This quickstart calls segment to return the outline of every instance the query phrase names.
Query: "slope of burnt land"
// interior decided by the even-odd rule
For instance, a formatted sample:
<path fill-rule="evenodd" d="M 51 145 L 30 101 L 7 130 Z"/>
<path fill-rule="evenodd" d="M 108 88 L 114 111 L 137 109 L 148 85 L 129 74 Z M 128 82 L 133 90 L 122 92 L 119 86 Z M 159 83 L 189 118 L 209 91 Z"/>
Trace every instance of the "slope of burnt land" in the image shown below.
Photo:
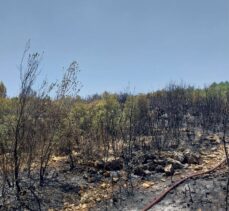
<path fill-rule="evenodd" d="M 224 158 L 224 152 L 221 143 L 220 135 L 209 135 L 204 138 L 195 140 L 187 145 L 182 145 L 178 150 L 162 151 L 159 156 L 155 152 L 147 151 L 146 153 L 136 150 L 133 153 L 132 161 L 131 184 L 127 177 L 126 172 L 122 170 L 121 160 L 109 161 L 104 169 L 103 163 L 97 161 L 92 165 L 82 165 L 78 164 L 74 169 L 70 171 L 68 165 L 68 161 L 65 156 L 53 157 L 49 167 L 49 170 L 43 187 L 39 187 L 39 179 L 35 176 L 31 179 L 32 183 L 22 180 L 22 187 L 21 198 L 23 205 L 16 204 L 13 192 L 13 188 L 6 189 L 8 196 L 1 208 L 3 210 L 13 210 L 22 205 L 25 209 L 36 210 L 118 210 L 140 210 L 155 197 L 171 185 L 170 169 L 168 167 L 172 165 L 174 169 L 173 181 L 178 180 L 193 172 L 201 172 L 213 167 Z M 187 181 L 176 189 L 171 192 L 155 207 L 151 210 L 186 210 L 201 208 L 204 210 L 216 207 L 221 208 L 225 205 L 225 189 L 227 181 L 226 172 L 218 172 L 206 176 Z M 37 175 L 36 169 L 34 169 L 33 175 Z M 219 200 L 215 195 L 219 194 Z"/>

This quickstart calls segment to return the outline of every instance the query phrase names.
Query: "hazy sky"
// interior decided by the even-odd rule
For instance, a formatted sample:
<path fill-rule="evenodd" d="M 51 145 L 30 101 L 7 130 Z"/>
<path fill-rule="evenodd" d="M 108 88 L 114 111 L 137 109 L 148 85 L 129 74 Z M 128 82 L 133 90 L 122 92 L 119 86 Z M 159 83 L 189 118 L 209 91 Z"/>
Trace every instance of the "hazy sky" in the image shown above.
<path fill-rule="evenodd" d="M 222 81 L 229 80 L 229 0 L 224 0 L 0 0 L 0 78 L 6 85 L 10 96 L 17 95 L 19 83 L 19 73 L 17 67 L 19 63 L 27 40 L 31 38 L 31 50 L 40 52 L 45 51 L 41 66 L 44 75 L 51 81 L 59 78 L 63 67 L 67 67 L 70 62 L 76 59 L 79 63 L 81 71 L 79 78 L 83 84 L 82 95 L 86 95 L 106 91 L 122 91 L 130 84 L 131 89 L 135 87 L 136 92 L 145 92 L 160 88 L 172 81 L 178 81 L 182 80 L 197 86 L 209 83 L 213 81 Z"/>

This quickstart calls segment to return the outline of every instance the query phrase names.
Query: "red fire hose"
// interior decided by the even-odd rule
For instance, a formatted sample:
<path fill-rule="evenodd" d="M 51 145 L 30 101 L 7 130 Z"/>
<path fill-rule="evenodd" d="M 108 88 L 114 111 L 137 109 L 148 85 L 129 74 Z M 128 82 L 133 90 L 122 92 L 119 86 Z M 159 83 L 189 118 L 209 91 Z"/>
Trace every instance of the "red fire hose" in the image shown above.
<path fill-rule="evenodd" d="M 158 197 L 154 198 L 152 202 L 151 202 L 147 205 L 144 207 L 142 211 L 146 211 L 153 207 L 154 206 L 158 203 L 172 190 L 182 183 L 188 179 L 189 179 L 209 173 L 214 171 L 218 168 L 227 161 L 226 160 L 225 158 L 223 161 L 222 161 L 214 167 L 206 171 L 200 172 L 199 173 L 195 173 L 188 175 L 184 178 L 177 181 L 170 187 L 161 193 Z"/>

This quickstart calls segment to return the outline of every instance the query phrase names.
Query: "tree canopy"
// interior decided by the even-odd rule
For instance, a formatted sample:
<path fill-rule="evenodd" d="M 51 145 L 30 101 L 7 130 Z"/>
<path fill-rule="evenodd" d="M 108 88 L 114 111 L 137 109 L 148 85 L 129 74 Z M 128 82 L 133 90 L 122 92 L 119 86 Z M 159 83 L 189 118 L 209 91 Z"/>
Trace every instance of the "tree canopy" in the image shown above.
<path fill-rule="evenodd" d="M 1 80 L 0 82 L 0 98 L 5 98 L 7 93 L 6 87 L 5 86 L 3 82 Z"/>

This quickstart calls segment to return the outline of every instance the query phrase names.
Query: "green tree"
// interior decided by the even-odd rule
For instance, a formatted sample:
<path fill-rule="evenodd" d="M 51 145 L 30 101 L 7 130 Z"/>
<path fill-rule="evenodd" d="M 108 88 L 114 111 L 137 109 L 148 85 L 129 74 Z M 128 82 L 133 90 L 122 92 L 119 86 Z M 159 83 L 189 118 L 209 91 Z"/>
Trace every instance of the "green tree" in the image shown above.
<path fill-rule="evenodd" d="M 6 96 L 6 92 L 7 94 L 6 88 L 3 82 L 1 80 L 0 85 L 0 98 L 5 98 Z"/>

